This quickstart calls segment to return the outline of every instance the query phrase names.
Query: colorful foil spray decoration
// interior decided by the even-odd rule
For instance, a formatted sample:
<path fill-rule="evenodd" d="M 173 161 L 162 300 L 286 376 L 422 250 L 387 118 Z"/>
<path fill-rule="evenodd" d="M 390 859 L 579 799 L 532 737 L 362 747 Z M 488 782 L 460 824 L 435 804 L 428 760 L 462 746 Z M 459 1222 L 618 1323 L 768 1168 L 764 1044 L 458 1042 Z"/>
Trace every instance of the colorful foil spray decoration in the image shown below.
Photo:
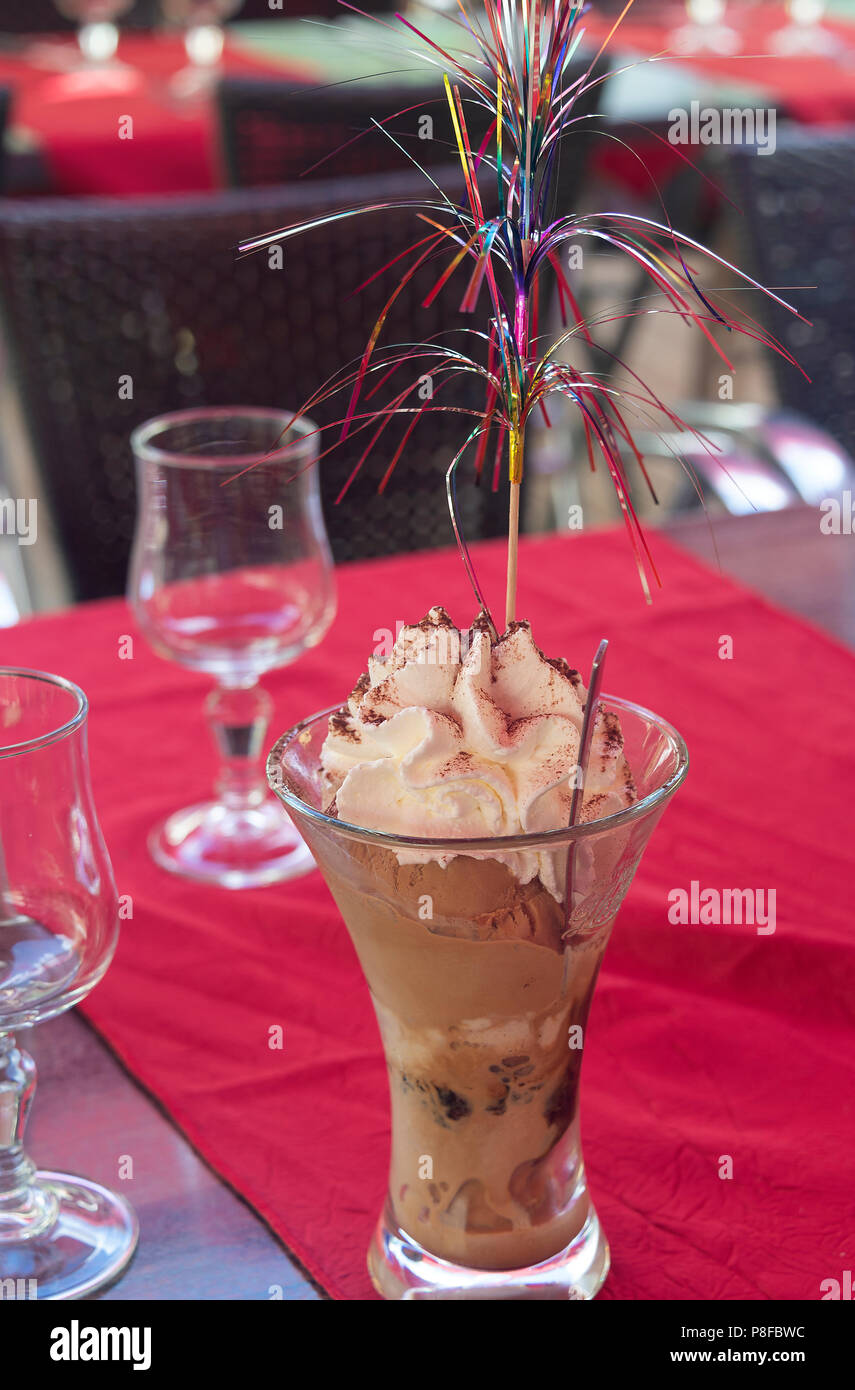
<path fill-rule="evenodd" d="M 561 354 L 580 338 L 591 344 L 594 321 L 583 318 L 561 263 L 562 248 L 583 238 L 621 250 L 646 272 L 665 305 L 652 311 L 675 315 L 698 328 L 731 370 L 733 365 L 713 334 L 717 327 L 749 336 L 797 365 L 788 351 L 750 316 L 702 290 L 685 256 L 704 255 L 794 314 L 798 311 L 739 269 L 664 222 L 622 212 L 576 214 L 553 212 L 560 141 L 574 136 L 585 117 L 573 114 L 579 98 L 611 75 L 594 71 L 634 0 L 629 0 L 591 61 L 574 77 L 570 66 L 584 39 L 584 14 L 592 7 L 581 0 L 479 0 L 468 9 L 458 0 L 460 45 L 443 49 L 401 13 L 392 24 L 376 16 L 363 16 L 399 34 L 401 26 L 419 39 L 418 57 L 441 71 L 467 196 L 458 206 L 400 145 L 434 190 L 422 200 L 361 204 L 247 240 L 238 249 L 247 254 L 338 220 L 410 207 L 430 230 L 392 263 L 409 262 L 377 320 L 358 366 L 334 373 L 303 407 L 301 415 L 340 392 L 350 391 L 338 441 L 365 430 L 370 439 L 341 492 L 342 497 L 394 416 L 412 415 L 379 486 L 384 490 L 418 422 L 435 410 L 453 410 L 475 421 L 449 468 L 446 484 L 453 527 L 476 599 L 489 616 L 457 518 L 456 473 L 467 450 L 475 445 L 475 476 L 483 477 L 490 431 L 497 435 L 492 484 L 497 487 L 506 437 L 510 490 L 505 625 L 515 619 L 519 517 L 527 425 L 539 408 L 547 424 L 546 401 L 554 393 L 569 399 L 579 410 L 591 469 L 600 455 L 608 469 L 624 518 L 645 596 L 650 599 L 648 571 L 660 582 L 633 503 L 623 454 L 633 455 L 655 497 L 627 417 L 691 432 L 708 449 L 715 447 L 688 426 L 622 361 L 612 355 L 627 384 L 573 367 Z M 423 302 L 428 306 L 464 262 L 471 268 L 460 310 L 473 315 L 485 288 L 491 309 L 487 329 L 466 329 L 487 362 L 436 341 L 382 346 L 378 340 L 396 297 L 423 264 L 443 257 L 443 270 Z M 423 371 L 441 383 L 469 373 L 481 378 L 486 390 L 483 411 L 413 400 Z M 538 328 L 540 277 L 548 266 L 555 277 L 564 331 L 544 350 Z M 403 365 L 411 367 L 411 381 L 382 409 L 359 409 Z M 489 112 L 489 127 L 478 148 L 473 148 L 465 111 L 475 106 Z M 479 179 L 496 179 L 498 212 L 488 217 Z M 608 322 L 652 310 L 638 307 L 608 314 Z"/>

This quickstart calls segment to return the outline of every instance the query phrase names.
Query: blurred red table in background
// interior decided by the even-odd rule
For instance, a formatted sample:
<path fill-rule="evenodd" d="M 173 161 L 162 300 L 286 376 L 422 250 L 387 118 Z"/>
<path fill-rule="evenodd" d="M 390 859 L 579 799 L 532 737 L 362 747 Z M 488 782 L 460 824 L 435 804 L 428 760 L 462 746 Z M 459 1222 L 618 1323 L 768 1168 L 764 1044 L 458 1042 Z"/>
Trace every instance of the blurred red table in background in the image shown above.
<path fill-rule="evenodd" d="M 12 123 L 37 143 L 47 167 L 49 191 L 66 194 L 101 194 L 112 195 L 204 191 L 222 184 L 213 92 L 183 99 L 173 91 L 172 80 L 187 64 L 182 38 L 171 35 L 122 35 L 118 55 L 125 68 L 93 75 L 80 70 L 80 57 L 75 40 L 60 38 L 35 42 L 15 53 L 0 53 L 0 85 L 9 87 L 13 93 Z M 256 57 L 226 40 L 222 70 L 231 75 L 277 76 L 295 85 L 323 80 L 315 68 Z M 120 120 L 131 119 L 133 138 L 120 138 Z"/>
<path fill-rule="evenodd" d="M 189 101 L 176 98 L 171 81 L 186 62 L 182 38 L 168 34 L 125 34 L 121 37 L 119 55 L 134 82 L 101 83 L 100 92 L 87 89 L 88 76 L 72 71 L 80 56 L 71 37 L 34 41 L 14 52 L 0 52 L 0 83 L 13 91 L 12 123 L 39 148 L 47 168 L 49 191 L 70 194 L 137 194 L 208 190 L 222 184 L 213 93 Z M 855 19 L 832 16 L 826 21 L 841 43 L 831 58 L 807 54 L 786 58 L 769 56 L 770 35 L 786 23 L 786 10 L 780 3 L 753 6 L 731 5 L 727 14 L 742 36 L 742 53 L 730 57 L 707 52 L 673 57 L 709 85 L 710 78 L 755 95 L 756 101 L 806 123 L 855 121 Z M 225 73 L 280 77 L 284 82 L 318 84 L 343 80 L 342 57 L 326 26 L 307 44 L 307 27 L 294 20 L 280 23 L 276 44 L 252 38 L 248 29 L 237 38 L 227 37 L 223 66 Z M 620 27 L 610 46 L 617 67 L 632 63 L 635 56 L 667 53 L 681 8 L 638 3 Z M 642 165 L 616 145 L 608 158 L 620 166 L 621 180 L 650 186 Z M 584 17 L 588 43 L 600 45 L 611 29 L 615 18 L 592 12 Z M 642 149 L 655 174 L 681 160 L 657 140 Z M 132 116 L 134 140 L 119 139 L 119 117 Z M 378 71 L 388 66 L 381 49 L 383 33 L 378 27 Z M 362 38 L 367 42 L 371 34 L 366 22 Z M 659 69 L 666 84 L 668 67 Z M 299 59 L 289 55 L 292 42 Z"/>

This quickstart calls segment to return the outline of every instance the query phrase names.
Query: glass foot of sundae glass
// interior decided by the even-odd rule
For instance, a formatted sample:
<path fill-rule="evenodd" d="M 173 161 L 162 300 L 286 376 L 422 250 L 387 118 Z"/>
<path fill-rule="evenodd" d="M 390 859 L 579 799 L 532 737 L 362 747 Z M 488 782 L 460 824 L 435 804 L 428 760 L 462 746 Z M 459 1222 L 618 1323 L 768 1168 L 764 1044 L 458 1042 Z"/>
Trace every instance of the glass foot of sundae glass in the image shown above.
<path fill-rule="evenodd" d="M 608 696 L 599 703 L 579 822 L 568 829 L 586 692 L 578 672 L 538 651 L 527 624 L 517 623 L 498 641 L 483 620 L 459 632 L 442 609 L 433 609 L 418 627 L 405 628 L 388 660 L 372 659 L 345 707 L 315 716 L 283 735 L 268 757 L 268 778 L 310 846 L 349 929 L 372 995 L 389 1072 L 392 1135 L 389 1189 L 367 1260 L 374 1285 L 385 1298 L 594 1298 L 609 1270 L 609 1251 L 588 1192 L 579 1133 L 579 1082 L 590 1004 L 611 927 L 654 826 L 687 771 L 686 747 L 672 728 L 644 709 Z"/>
<path fill-rule="evenodd" d="M 377 1227 L 368 1255 L 368 1267 L 375 1289 L 386 1299 L 419 1300 L 565 1299 L 586 1301 L 592 1299 L 603 1285 L 610 1267 L 610 1253 L 600 1223 L 592 1206 L 580 1231 L 567 1247 L 541 1262 L 520 1268 L 486 1271 L 439 1259 L 397 1227 L 394 1214 L 388 1202 Z"/>

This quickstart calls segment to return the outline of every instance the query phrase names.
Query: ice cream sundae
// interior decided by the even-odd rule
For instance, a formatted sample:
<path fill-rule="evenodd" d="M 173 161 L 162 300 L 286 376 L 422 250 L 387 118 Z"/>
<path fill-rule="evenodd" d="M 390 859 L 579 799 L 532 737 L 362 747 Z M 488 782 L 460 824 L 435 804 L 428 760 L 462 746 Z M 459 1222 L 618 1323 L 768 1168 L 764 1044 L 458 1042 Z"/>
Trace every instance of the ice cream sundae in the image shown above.
<path fill-rule="evenodd" d="M 328 717 L 307 765 L 309 729 L 280 741 L 270 759 L 274 783 L 292 810 L 313 801 L 315 815 L 298 817 L 349 929 L 371 991 L 387 1059 L 392 1105 L 392 1159 L 387 1210 L 381 1224 L 421 1253 L 472 1271 L 509 1271 L 541 1266 L 588 1238 L 595 1220 L 586 1189 L 577 1124 L 578 1085 L 589 1005 L 613 918 L 641 850 L 629 811 L 639 803 L 619 715 L 604 702 L 596 714 L 591 752 L 581 789 L 571 900 L 565 901 L 571 800 L 576 782 L 586 690 L 578 671 L 539 650 L 525 621 L 498 635 L 484 615 L 463 631 L 437 606 L 418 624 L 404 628 L 388 657 L 372 657 L 347 702 Z M 376 1285 L 388 1296 L 401 1297 L 399 1270 L 391 1277 L 381 1244 L 376 1241 L 369 1258 Z M 597 1287 L 607 1269 L 607 1251 L 598 1228 Z"/>

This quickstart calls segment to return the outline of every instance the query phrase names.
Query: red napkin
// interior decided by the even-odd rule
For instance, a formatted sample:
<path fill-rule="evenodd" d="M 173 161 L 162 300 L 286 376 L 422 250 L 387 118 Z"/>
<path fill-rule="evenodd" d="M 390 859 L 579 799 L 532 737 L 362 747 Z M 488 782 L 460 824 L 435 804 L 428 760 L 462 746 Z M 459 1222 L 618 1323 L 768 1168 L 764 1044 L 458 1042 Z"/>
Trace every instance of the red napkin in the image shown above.
<path fill-rule="evenodd" d="M 541 646 L 586 670 L 602 635 L 611 638 L 606 689 L 643 703 L 673 721 L 688 741 L 693 768 L 653 839 L 616 927 L 593 1007 L 582 1086 L 583 1139 L 592 1191 L 612 1247 L 613 1267 L 602 1297 L 621 1299 L 818 1299 L 822 1282 L 852 1268 L 855 961 L 850 887 L 855 734 L 850 720 L 855 654 L 654 538 L 666 587 L 646 609 L 625 537 L 611 533 L 529 540 L 523 545 L 520 612 L 532 619 Z M 120 659 L 120 641 L 136 629 L 124 605 L 111 600 L 0 632 L 0 661 L 56 670 L 80 682 L 91 696 L 91 747 L 96 798 L 120 889 L 134 900 L 115 961 L 85 1011 L 137 1078 L 154 1093 L 209 1162 L 244 1195 L 334 1298 L 372 1298 L 363 1258 L 385 1185 L 388 1133 L 385 1067 L 368 996 L 348 937 L 318 872 L 284 886 L 240 893 L 208 889 L 164 874 L 148 858 L 144 840 L 155 819 L 208 793 L 215 765 L 199 754 L 204 680 L 156 659 L 136 636 L 131 660 Z M 418 617 L 440 600 L 460 623 L 473 617 L 473 603 L 456 553 L 436 552 L 341 569 L 339 618 L 320 647 L 265 682 L 277 701 L 277 730 L 345 696 L 384 629 Z M 776 931 L 763 935 L 751 927 L 669 923 L 669 891 L 700 888 L 759 888 L 776 893 Z M 473 548 L 487 596 L 502 594 L 503 546 L 493 543 Z M 268 1048 L 269 1029 L 284 1027 L 284 1049 Z"/>

